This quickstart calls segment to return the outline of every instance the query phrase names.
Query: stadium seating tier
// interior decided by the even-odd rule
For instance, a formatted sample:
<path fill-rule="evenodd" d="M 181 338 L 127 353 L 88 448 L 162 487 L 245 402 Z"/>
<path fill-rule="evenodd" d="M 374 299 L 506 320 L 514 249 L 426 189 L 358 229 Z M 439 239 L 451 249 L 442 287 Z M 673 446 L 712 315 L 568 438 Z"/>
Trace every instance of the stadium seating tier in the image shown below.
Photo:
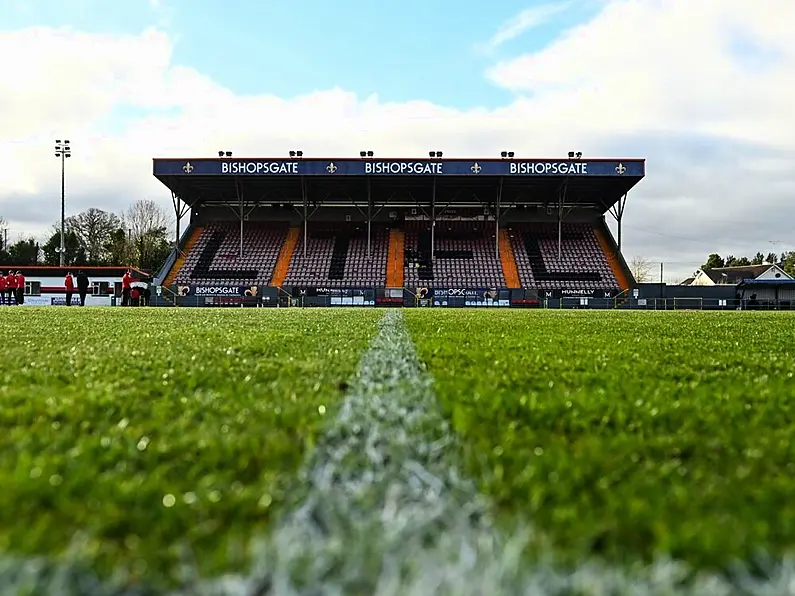
<path fill-rule="evenodd" d="M 403 284 L 407 287 L 470 288 L 506 288 L 506 260 L 497 254 L 494 223 L 486 220 L 437 221 L 433 235 L 428 221 L 406 221 L 404 225 L 372 225 L 369 256 L 367 248 L 366 225 L 359 223 L 309 224 L 305 248 L 303 229 L 292 228 L 286 223 L 244 223 L 241 257 L 240 226 L 233 222 L 217 222 L 206 225 L 187 254 L 173 282 L 182 285 L 271 285 L 274 280 L 285 286 L 353 288 L 386 286 L 388 277 L 393 281 L 401 277 L 393 272 L 388 276 L 388 262 L 403 264 Z M 618 282 L 592 223 L 567 223 L 562 226 L 562 241 L 558 255 L 558 229 L 556 224 L 522 223 L 503 228 L 501 242 L 505 247 L 507 238 L 516 270 L 507 271 L 514 286 L 517 273 L 522 287 L 544 289 L 615 289 Z M 396 245 L 403 248 L 402 259 L 395 254 Z M 279 262 L 278 280 L 273 277 Z"/>

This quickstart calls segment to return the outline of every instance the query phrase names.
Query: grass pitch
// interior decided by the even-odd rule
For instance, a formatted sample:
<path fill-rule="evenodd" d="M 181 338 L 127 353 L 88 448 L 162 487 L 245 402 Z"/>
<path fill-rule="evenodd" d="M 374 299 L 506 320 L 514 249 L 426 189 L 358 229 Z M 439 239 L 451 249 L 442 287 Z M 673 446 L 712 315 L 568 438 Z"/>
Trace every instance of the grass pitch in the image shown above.
<path fill-rule="evenodd" d="M 0 310 L 0 336 L 9 339 L 0 355 L 0 550 L 19 555 L 63 555 L 76 539 L 75 554 L 90 561 L 103 575 L 121 567 L 134 576 L 168 577 L 185 550 L 205 574 L 215 575 L 248 562 L 248 542 L 253 535 L 267 532 L 272 513 L 285 498 L 296 469 L 323 429 L 375 328 L 381 313 L 370 311 L 355 312 L 167 309 L 69 309 L 21 308 Z"/>
<path fill-rule="evenodd" d="M 734 557 L 747 562 L 758 548 L 779 555 L 795 546 L 795 457 L 792 405 L 795 389 L 795 319 L 785 313 L 658 313 L 431 309 L 404 312 L 417 352 L 433 376 L 440 404 L 458 436 L 459 452 L 478 487 L 496 503 L 508 529 L 515 520 L 529 521 L 540 534 L 535 544 L 571 566 L 598 556 L 622 564 L 666 553 L 699 569 L 722 568 Z M 383 312 L 370 309 L 267 310 L 18 308 L 0 310 L 0 334 L 8 340 L 0 353 L 0 551 L 17 556 L 79 556 L 104 576 L 121 568 L 131 576 L 173 586 L 175 565 L 186 551 L 205 577 L 246 566 L 251 539 L 268 533 L 273 519 L 296 490 L 296 471 L 326 430 Z"/>
<path fill-rule="evenodd" d="M 530 521 L 565 562 L 572 564 L 594 555 L 623 562 L 665 554 L 702 569 L 723 567 L 736 558 L 747 561 L 760 549 L 779 555 L 795 546 L 795 318 L 785 313 L 681 313 L 550 311 L 432 311 L 405 314 L 420 355 L 436 379 L 437 394 L 466 448 L 469 471 L 509 518 L 519 515 Z"/>

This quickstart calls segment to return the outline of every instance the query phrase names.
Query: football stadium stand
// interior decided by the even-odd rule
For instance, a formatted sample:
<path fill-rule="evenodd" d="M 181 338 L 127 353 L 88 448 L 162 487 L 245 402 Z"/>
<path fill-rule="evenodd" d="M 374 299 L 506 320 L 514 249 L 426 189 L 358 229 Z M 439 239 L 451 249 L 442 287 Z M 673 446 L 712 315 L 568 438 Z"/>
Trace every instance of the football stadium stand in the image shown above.
<path fill-rule="evenodd" d="M 278 223 L 270 224 L 257 223 L 246 227 L 241 235 L 237 234 L 234 223 L 220 222 L 211 222 L 203 229 L 194 247 L 187 252 L 181 268 L 175 277 L 178 284 L 227 285 L 269 285 L 282 247 L 287 237 L 287 225 Z"/>
<path fill-rule="evenodd" d="M 475 288 L 501 288 L 506 287 L 501 261 L 495 251 L 495 227 L 493 223 L 482 221 L 443 221 L 436 221 L 435 232 L 429 222 L 406 221 L 405 280 L 413 287 L 424 286 L 450 288 L 454 287 Z"/>
<path fill-rule="evenodd" d="M 645 175 L 645 160 L 635 159 L 466 159 L 446 160 L 434 155 L 429 159 L 244 159 L 225 157 L 214 159 L 154 159 L 154 175 L 170 189 L 177 219 L 190 214 L 190 223 L 184 235 L 177 231 L 178 246 L 155 280 L 169 294 L 187 304 L 242 303 L 249 297 L 274 305 L 299 299 L 319 304 L 392 304 L 475 305 L 487 301 L 504 306 L 537 303 L 539 298 L 614 298 L 626 293 L 634 282 L 620 251 L 621 218 L 628 193 Z M 613 237 L 604 219 L 607 212 L 618 221 L 618 243 Z"/>
<path fill-rule="evenodd" d="M 593 290 L 603 288 L 619 288 L 619 283 L 608 261 L 607 256 L 599 244 L 594 226 L 586 223 L 563 224 L 559 244 L 557 227 L 553 225 L 519 226 L 513 229 L 511 239 L 521 283 L 525 287 L 537 287 L 541 289 L 558 289 L 569 288 L 581 290 Z"/>
<path fill-rule="evenodd" d="M 308 232 L 305 256 L 303 249 L 303 240 L 298 241 L 297 251 L 293 254 L 284 284 L 291 286 L 323 286 L 339 288 L 354 288 L 384 286 L 386 280 L 389 231 L 384 227 L 379 226 L 371 229 L 369 258 L 366 231 L 360 226 L 326 224 L 320 227 L 311 226 Z"/>

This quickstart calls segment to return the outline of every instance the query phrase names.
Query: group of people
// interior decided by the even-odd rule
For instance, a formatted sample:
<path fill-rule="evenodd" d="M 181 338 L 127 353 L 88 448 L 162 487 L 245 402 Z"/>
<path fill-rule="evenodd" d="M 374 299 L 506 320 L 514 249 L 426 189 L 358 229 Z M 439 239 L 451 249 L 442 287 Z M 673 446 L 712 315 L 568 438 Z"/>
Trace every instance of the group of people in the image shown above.
<path fill-rule="evenodd" d="M 90 283 L 88 276 L 81 270 L 77 272 L 77 276 L 73 276 L 71 272 L 67 272 L 64 283 L 64 285 L 66 292 L 66 306 L 71 306 L 73 296 L 76 289 L 78 294 L 80 306 L 84 306 Z"/>
<path fill-rule="evenodd" d="M 10 305 L 15 304 L 20 305 L 24 304 L 25 288 L 25 278 L 21 271 L 14 272 L 10 269 L 7 275 L 3 275 L 3 272 L 0 272 L 0 305 Z"/>
<path fill-rule="evenodd" d="M 122 288 L 122 306 L 148 306 L 150 303 L 151 293 L 148 284 L 143 288 L 131 285 L 135 282 L 130 269 L 124 275 L 121 282 Z"/>

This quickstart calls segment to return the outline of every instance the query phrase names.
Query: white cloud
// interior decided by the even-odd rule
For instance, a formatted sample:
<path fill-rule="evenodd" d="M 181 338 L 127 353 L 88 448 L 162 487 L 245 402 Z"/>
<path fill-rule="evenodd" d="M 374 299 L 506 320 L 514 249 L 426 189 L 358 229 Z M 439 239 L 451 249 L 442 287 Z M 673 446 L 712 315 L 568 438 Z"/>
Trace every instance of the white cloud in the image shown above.
<path fill-rule="evenodd" d="M 0 62 L 0 215 L 10 221 L 10 237 L 22 232 L 42 233 L 59 216 L 60 172 L 51 147 L 56 138 L 70 138 L 75 152 L 67 170 L 67 209 L 70 214 L 93 205 L 118 211 L 135 199 L 147 196 L 170 204 L 168 192 L 151 176 L 152 156 L 212 155 L 218 148 L 230 148 L 240 155 L 283 155 L 298 144 L 308 154 L 355 154 L 366 145 L 382 155 L 424 155 L 429 148 L 442 148 L 448 156 L 491 155 L 507 147 L 523 156 L 563 155 L 572 148 L 590 155 L 646 156 L 648 175 L 628 199 L 624 233 L 625 254 L 666 261 L 666 276 L 689 272 L 714 250 L 737 254 L 768 250 L 772 239 L 794 248 L 795 194 L 795 111 L 795 46 L 787 25 L 795 21 L 795 4 L 790 0 L 614 0 L 593 20 L 567 33 L 540 52 L 495 65 L 487 74 L 495 83 L 518 94 L 514 102 L 498 109 L 463 111 L 426 102 L 394 103 L 333 89 L 288 99 L 266 95 L 239 96 L 192 68 L 174 64 L 171 38 L 153 29 L 134 36 L 95 35 L 69 30 L 32 29 L 0 34 L 0 55 L 15 57 Z M 736 40 L 758 50 L 754 66 L 733 47 Z"/>
<path fill-rule="evenodd" d="M 567 1 L 562 0 L 538 5 L 522 11 L 502 24 L 494 35 L 488 42 L 484 49 L 493 50 L 501 45 L 510 41 L 529 31 L 547 23 L 570 8 L 572 4 L 571 0 Z"/>

